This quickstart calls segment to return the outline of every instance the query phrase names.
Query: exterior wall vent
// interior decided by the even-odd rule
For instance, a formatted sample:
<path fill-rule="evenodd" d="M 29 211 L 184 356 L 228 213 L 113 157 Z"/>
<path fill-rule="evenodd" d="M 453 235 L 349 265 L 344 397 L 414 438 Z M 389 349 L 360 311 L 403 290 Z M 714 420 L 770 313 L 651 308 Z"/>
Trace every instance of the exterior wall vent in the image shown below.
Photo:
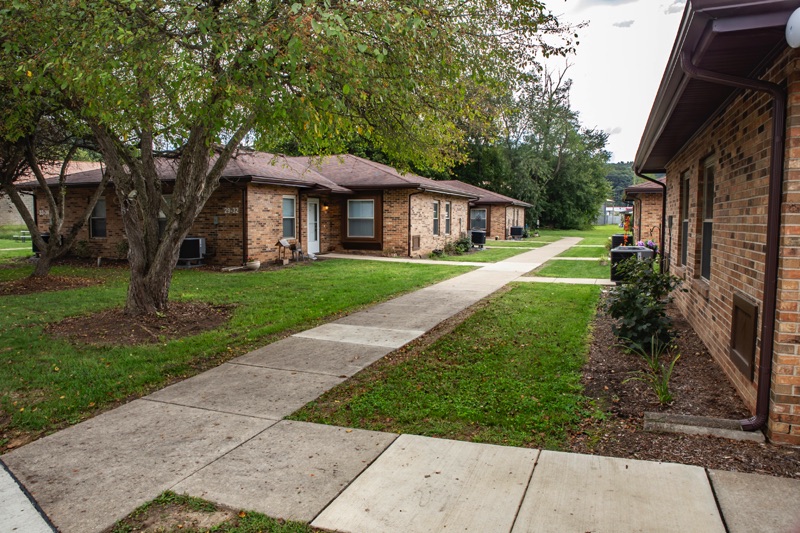
<path fill-rule="evenodd" d="M 753 380 L 758 318 L 758 306 L 740 293 L 733 293 L 733 308 L 730 353 L 730 357 L 736 368 L 740 371 L 751 381 Z"/>

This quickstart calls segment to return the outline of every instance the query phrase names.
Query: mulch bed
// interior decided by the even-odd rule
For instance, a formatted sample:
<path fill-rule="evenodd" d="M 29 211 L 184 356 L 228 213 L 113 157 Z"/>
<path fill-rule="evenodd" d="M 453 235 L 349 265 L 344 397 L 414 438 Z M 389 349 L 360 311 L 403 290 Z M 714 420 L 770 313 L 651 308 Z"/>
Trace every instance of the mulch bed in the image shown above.
<path fill-rule="evenodd" d="M 87 315 L 68 318 L 48 326 L 45 331 L 55 337 L 66 338 L 74 342 L 96 345 L 133 345 L 157 343 L 169 339 L 193 335 L 218 327 L 229 320 L 234 306 L 218 306 L 197 302 L 186 303 L 180 302 L 171 302 L 167 312 L 155 315 L 137 316 L 126 315 L 123 309 L 110 309 Z"/>
<path fill-rule="evenodd" d="M 800 448 L 735 441 L 715 437 L 645 432 L 643 428 L 644 411 L 738 419 L 748 418 L 751 414 L 691 327 L 675 307 L 671 306 L 668 310 L 678 336 L 675 342 L 681 355 L 670 382 L 674 400 L 669 406 L 660 406 L 654 392 L 642 381 L 626 381 L 632 372 L 646 369 L 641 358 L 620 348 L 611 328 L 613 320 L 600 310 L 594 323 L 593 338 L 583 380 L 586 395 L 599 401 L 608 416 L 602 421 L 587 421 L 583 431 L 572 436 L 570 451 L 627 458 L 681 463 L 716 469 L 800 478 Z"/>
<path fill-rule="evenodd" d="M 0 295 L 22 295 L 43 292 L 56 291 L 86 287 L 103 283 L 103 280 L 88 278 L 69 276 L 60 276 L 50 275 L 45 277 L 37 278 L 26 277 L 18 280 L 8 281 L 0 283 Z"/>

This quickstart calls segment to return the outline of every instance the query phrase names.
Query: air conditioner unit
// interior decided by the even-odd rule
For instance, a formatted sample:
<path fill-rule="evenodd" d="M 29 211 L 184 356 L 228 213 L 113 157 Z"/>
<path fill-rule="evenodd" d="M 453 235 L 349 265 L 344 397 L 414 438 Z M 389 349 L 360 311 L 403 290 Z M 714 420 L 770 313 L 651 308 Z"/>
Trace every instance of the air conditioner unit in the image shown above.
<path fill-rule="evenodd" d="M 205 257 L 206 251 L 206 239 L 202 237 L 185 237 L 181 244 L 179 255 L 179 261 L 200 261 Z"/>
<path fill-rule="evenodd" d="M 510 236 L 517 239 L 523 237 L 524 233 L 524 228 L 521 226 L 511 226 L 510 229 Z"/>

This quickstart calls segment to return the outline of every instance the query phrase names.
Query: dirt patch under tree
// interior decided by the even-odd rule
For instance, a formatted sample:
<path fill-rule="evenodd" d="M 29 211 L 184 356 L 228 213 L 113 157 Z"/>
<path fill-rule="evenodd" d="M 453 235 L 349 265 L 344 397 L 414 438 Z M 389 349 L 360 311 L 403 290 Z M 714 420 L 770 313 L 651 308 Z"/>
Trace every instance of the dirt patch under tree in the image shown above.
<path fill-rule="evenodd" d="M 218 327 L 229 320 L 233 306 L 212 305 L 200 302 L 171 302 L 166 313 L 141 316 L 129 316 L 120 308 L 109 309 L 90 314 L 67 318 L 46 327 L 45 332 L 55 337 L 65 338 L 71 341 L 97 345 L 131 345 L 146 344 L 198 334 Z"/>

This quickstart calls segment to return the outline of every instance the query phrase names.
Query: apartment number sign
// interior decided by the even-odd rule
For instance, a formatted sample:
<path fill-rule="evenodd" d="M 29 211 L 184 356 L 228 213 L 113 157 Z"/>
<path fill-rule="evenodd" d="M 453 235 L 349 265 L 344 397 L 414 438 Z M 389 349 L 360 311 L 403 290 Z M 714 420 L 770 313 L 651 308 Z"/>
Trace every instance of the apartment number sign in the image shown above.
<path fill-rule="evenodd" d="M 229 215 L 230 214 L 238 214 L 239 212 L 239 208 L 237 207 L 226 207 L 224 208 L 223 209 L 223 214 Z"/>

